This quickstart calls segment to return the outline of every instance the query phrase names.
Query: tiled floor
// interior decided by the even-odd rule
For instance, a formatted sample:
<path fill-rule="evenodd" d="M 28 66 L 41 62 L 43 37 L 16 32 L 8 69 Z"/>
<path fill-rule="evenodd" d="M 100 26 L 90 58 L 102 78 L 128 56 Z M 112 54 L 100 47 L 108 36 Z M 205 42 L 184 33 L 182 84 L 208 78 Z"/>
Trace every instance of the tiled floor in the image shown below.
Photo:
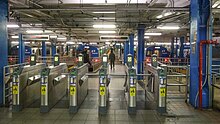
<path fill-rule="evenodd" d="M 62 100 L 48 113 L 44 114 L 40 113 L 39 108 L 26 108 L 21 111 L 13 114 L 9 108 L 0 108 L 0 124 L 45 124 L 106 124 L 208 124 L 220 124 L 220 112 L 211 110 L 197 110 L 193 108 L 189 105 L 185 103 L 183 99 L 169 99 L 167 102 L 167 114 L 163 115 L 158 114 L 155 110 L 155 104 L 150 101 L 144 97 L 143 91 L 140 87 L 138 88 L 137 107 L 137 114 L 133 115 L 129 115 L 127 111 L 127 100 L 123 90 L 124 78 L 114 78 L 110 86 L 110 94 L 108 112 L 106 115 L 99 115 L 97 109 L 98 103 L 98 94 L 97 90 L 98 86 L 97 79 L 95 78 L 89 80 L 89 92 L 84 102 L 81 106 L 77 114 L 69 114 L 66 98 Z M 123 72 L 123 66 L 117 66 L 115 72 Z"/>

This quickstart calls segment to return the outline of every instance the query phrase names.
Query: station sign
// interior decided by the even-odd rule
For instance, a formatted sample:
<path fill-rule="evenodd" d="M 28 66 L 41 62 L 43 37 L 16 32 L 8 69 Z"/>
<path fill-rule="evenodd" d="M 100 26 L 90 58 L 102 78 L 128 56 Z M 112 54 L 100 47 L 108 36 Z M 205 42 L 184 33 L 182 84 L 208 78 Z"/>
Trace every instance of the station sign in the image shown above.
<path fill-rule="evenodd" d="M 22 35 L 22 40 L 34 40 L 47 41 L 49 40 L 49 35 Z"/>

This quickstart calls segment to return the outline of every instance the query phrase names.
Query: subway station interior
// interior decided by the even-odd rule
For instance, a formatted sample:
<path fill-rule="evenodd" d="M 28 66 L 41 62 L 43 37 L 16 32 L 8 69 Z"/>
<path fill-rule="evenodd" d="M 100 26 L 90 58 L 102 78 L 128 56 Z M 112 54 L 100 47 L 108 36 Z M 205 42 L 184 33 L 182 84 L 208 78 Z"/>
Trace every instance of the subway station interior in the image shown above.
<path fill-rule="evenodd" d="M 220 24 L 220 0 L 0 0 L 0 124 L 125 124 L 220 124 Z"/>

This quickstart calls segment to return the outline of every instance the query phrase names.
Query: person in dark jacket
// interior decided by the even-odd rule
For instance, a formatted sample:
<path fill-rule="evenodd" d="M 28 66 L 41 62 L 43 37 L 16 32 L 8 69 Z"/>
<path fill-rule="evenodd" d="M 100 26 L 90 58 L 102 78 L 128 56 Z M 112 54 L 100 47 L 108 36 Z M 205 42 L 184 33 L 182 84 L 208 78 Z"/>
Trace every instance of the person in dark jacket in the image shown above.
<path fill-rule="evenodd" d="M 90 57 L 89 59 L 89 54 L 87 53 L 87 49 L 85 49 L 82 54 L 83 54 L 84 62 L 84 63 L 88 63 L 91 67 Z"/>
<path fill-rule="evenodd" d="M 115 67 L 115 55 L 113 51 L 113 48 L 111 48 L 111 54 L 110 52 L 109 57 L 111 69 Z"/>

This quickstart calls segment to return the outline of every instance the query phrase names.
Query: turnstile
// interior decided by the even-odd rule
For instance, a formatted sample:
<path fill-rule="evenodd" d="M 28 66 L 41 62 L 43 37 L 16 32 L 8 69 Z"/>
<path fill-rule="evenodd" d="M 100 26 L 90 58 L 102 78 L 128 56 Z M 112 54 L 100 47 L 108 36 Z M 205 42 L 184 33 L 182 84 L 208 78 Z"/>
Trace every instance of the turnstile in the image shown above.
<path fill-rule="evenodd" d="M 51 66 L 42 70 L 41 75 L 41 85 L 40 87 L 41 95 L 40 112 L 44 113 L 45 112 L 49 112 L 52 107 L 62 98 L 66 95 L 67 85 L 67 76 L 63 75 L 62 74 L 62 73 L 66 73 L 68 72 L 66 63 L 60 63 L 59 65 L 55 66 Z"/>
<path fill-rule="evenodd" d="M 69 84 L 69 109 L 70 113 L 76 113 L 78 111 L 79 107 L 82 103 L 86 97 L 88 93 L 88 76 L 86 76 L 86 74 L 88 71 L 88 64 L 85 64 L 79 67 L 73 68 L 70 72 L 68 80 Z"/>
<path fill-rule="evenodd" d="M 22 110 L 22 108 L 29 106 L 31 104 L 37 100 L 41 99 L 40 98 L 40 93 L 39 89 L 40 85 L 40 71 L 46 67 L 46 65 L 42 63 L 39 63 L 39 64 L 31 66 L 29 65 L 21 67 L 16 68 L 13 72 L 12 81 L 12 111 L 15 112 Z"/>
<path fill-rule="evenodd" d="M 134 68 L 130 68 L 128 69 L 129 77 L 128 75 L 129 80 L 128 87 L 128 92 L 129 90 L 127 97 L 128 95 L 128 113 L 131 114 L 135 114 L 136 112 L 136 101 L 137 97 L 136 99 L 137 95 L 136 82 L 136 70 Z"/>
<path fill-rule="evenodd" d="M 98 94 L 99 98 L 99 103 L 98 110 L 99 114 L 106 114 L 107 112 L 107 108 L 109 92 L 109 88 L 108 88 L 110 81 L 108 75 L 108 57 L 105 53 L 102 58 L 102 65 L 103 65 L 101 69 L 99 71 L 99 87 L 98 91 L 99 95 Z"/>

